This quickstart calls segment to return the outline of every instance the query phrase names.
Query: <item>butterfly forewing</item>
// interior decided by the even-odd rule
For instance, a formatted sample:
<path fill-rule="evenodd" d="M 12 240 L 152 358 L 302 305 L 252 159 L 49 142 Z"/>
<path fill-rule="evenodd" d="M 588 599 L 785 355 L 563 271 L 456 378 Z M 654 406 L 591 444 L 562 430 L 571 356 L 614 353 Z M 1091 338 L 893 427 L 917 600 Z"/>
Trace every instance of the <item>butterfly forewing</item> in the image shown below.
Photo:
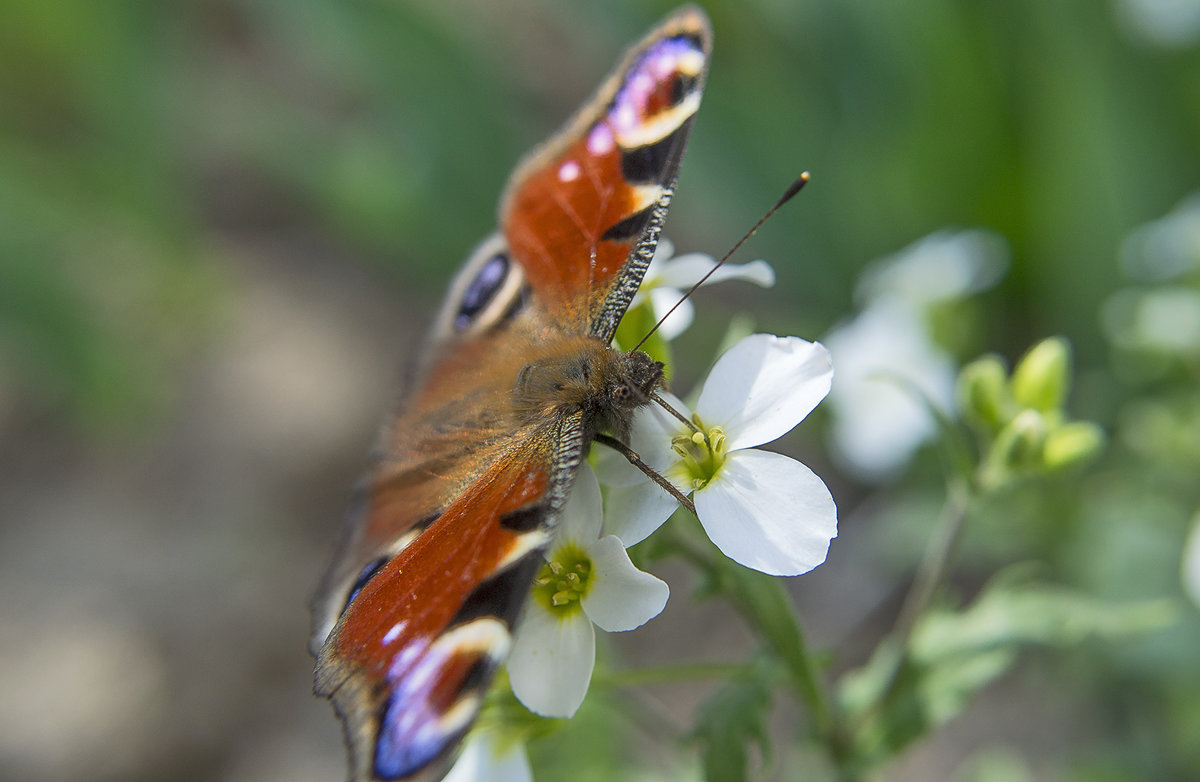
<path fill-rule="evenodd" d="M 673 192 L 674 181 L 703 88 L 711 37 L 705 16 L 690 7 L 676 14 L 630 51 L 622 65 L 559 135 L 535 152 L 518 168 L 502 203 L 500 223 L 514 257 L 519 259 L 535 292 L 561 327 L 590 332 L 609 340 L 651 257 Z"/>
<path fill-rule="evenodd" d="M 501 232 L 456 283 L 413 389 L 381 438 L 376 463 L 363 484 L 342 545 L 315 600 L 313 648 L 317 655 L 316 692 L 331 698 L 343 719 L 354 779 L 438 780 L 479 709 L 485 688 L 507 652 L 513 629 L 591 436 L 603 422 L 571 387 L 584 368 L 613 366 L 607 345 L 653 254 L 702 87 L 710 42 L 708 23 L 702 12 L 690 7 L 677 12 L 631 50 L 618 70 L 569 124 L 517 168 L 501 203 Z M 561 367 L 563 382 L 547 382 Z"/>

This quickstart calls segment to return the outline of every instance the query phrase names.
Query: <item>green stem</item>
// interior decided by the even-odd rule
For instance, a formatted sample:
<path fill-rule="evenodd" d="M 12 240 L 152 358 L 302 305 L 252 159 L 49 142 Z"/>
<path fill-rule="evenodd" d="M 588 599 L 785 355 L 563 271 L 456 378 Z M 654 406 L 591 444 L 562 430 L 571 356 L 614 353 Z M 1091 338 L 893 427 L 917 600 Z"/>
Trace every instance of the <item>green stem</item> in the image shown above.
<path fill-rule="evenodd" d="M 939 521 L 903 603 L 891 632 L 880 646 L 889 646 L 895 650 L 894 660 L 878 697 L 872 706 L 861 713 L 851 727 L 851 735 L 856 734 L 877 715 L 896 692 L 901 674 L 909 660 L 909 642 L 917 621 L 929 606 L 945 578 L 948 566 L 958 545 L 965 522 L 974 499 L 970 482 L 961 479 L 951 481 Z"/>
<path fill-rule="evenodd" d="M 891 635 L 893 640 L 902 649 L 906 647 L 916 621 L 929 605 L 937 590 L 943 582 L 948 565 L 957 547 L 972 500 L 971 492 L 966 481 L 954 481 L 949 486 L 946 500 L 937 526 L 904 601 Z"/>
<path fill-rule="evenodd" d="M 832 706 L 820 680 L 815 662 L 807 647 L 804 635 L 790 598 L 779 579 L 747 569 L 722 557 L 714 557 L 710 548 L 700 546 L 692 535 L 683 530 L 684 524 L 673 523 L 668 527 L 675 550 L 702 570 L 737 607 L 754 632 L 767 643 L 788 672 L 794 688 L 813 716 L 816 733 L 831 749 L 839 745 Z"/>

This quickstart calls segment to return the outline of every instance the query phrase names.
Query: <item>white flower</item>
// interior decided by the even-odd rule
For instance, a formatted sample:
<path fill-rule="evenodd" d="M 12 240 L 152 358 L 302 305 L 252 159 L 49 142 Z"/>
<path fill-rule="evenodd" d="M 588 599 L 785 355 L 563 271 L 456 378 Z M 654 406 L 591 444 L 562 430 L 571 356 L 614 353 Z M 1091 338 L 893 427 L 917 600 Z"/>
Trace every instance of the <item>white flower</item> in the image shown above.
<path fill-rule="evenodd" d="M 1120 256 L 1123 269 L 1130 277 L 1151 282 L 1175 280 L 1200 268 L 1200 192 L 1194 192 L 1163 217 L 1144 224 L 1131 232 L 1122 244 Z"/>
<path fill-rule="evenodd" d="M 1001 278 L 1007 266 L 1007 250 L 1003 238 L 993 233 L 980 230 L 941 230 L 922 238 L 893 254 L 874 261 L 865 267 L 855 292 L 860 304 L 867 306 L 876 300 L 896 296 L 914 305 L 923 306 L 959 298 L 988 289 Z"/>
<path fill-rule="evenodd" d="M 672 258 L 674 247 L 668 239 L 661 239 L 631 306 L 635 307 L 649 300 L 656 322 L 678 304 L 679 305 L 658 331 L 668 341 L 685 331 L 694 318 L 694 306 L 690 300 L 682 300 L 683 293 L 712 270 L 717 263 L 711 256 L 700 253 L 690 253 Z M 773 286 L 775 279 L 774 270 L 764 260 L 757 260 L 744 264 L 724 264 L 705 281 L 704 286 L 727 280 L 743 280 L 764 287 Z"/>
<path fill-rule="evenodd" d="M 1126 274 L 1150 284 L 1127 287 L 1118 291 L 1105 302 L 1101 311 L 1102 322 L 1113 342 L 1127 350 L 1179 356 L 1187 359 L 1200 351 L 1200 291 L 1188 280 L 1200 267 L 1200 191 L 1190 195 L 1165 216 L 1144 224 L 1131 232 L 1122 244 L 1121 263 Z"/>
<path fill-rule="evenodd" d="M 634 630 L 662 611 L 670 593 L 666 583 L 633 567 L 621 539 L 611 535 L 601 537 L 602 505 L 598 482 L 590 466 L 582 465 L 559 524 L 555 541 L 546 556 L 546 564 L 536 581 L 508 661 L 508 672 L 514 694 L 529 710 L 546 717 L 571 717 L 580 706 L 588 689 L 595 658 L 594 624 L 609 632 Z"/>
<path fill-rule="evenodd" d="M 503 742 L 494 730 L 472 730 L 453 766 L 444 778 L 442 782 L 533 782 L 532 771 L 523 744 L 517 741 Z"/>
<path fill-rule="evenodd" d="M 855 294 L 863 308 L 857 317 L 836 325 L 824 339 L 838 367 L 838 377 L 830 395 L 832 414 L 831 432 L 837 455 L 863 478 L 877 480 L 895 473 L 936 429 L 928 408 L 912 393 L 916 390 L 942 409 L 952 409 L 956 367 L 950 355 L 934 342 L 928 326 L 930 308 L 992 287 L 1008 265 L 1004 240 L 996 234 L 978 230 L 945 231 L 933 233 L 896 253 L 871 263 L 864 270 Z"/>
<path fill-rule="evenodd" d="M 918 391 L 944 409 L 950 409 L 954 401 L 955 366 L 949 355 L 931 341 L 919 311 L 895 298 L 877 301 L 850 321 L 836 326 L 826 337 L 826 342 L 837 363 L 838 376 L 830 395 L 831 433 L 837 454 L 862 477 L 875 480 L 889 476 L 905 464 L 914 450 L 936 430 L 929 411 L 913 391 Z"/>
<path fill-rule="evenodd" d="M 1200 291 L 1180 285 L 1163 285 L 1152 289 L 1128 288 L 1119 291 L 1109 298 L 1101 309 L 1102 322 L 1114 342 L 1126 349 L 1157 352 L 1186 356 L 1200 351 Z"/>
<path fill-rule="evenodd" d="M 828 351 L 822 345 L 791 337 L 756 334 L 743 339 L 720 357 L 701 390 L 694 413 L 669 393 L 661 396 L 698 427 L 696 432 L 654 405 L 637 411 L 631 445 L 647 463 L 693 499 L 699 520 L 710 538 L 726 556 L 746 566 L 774 575 L 799 575 L 824 562 L 831 538 L 836 536 L 836 507 L 826 485 L 804 464 L 780 454 L 757 450 L 753 447 L 776 439 L 794 428 L 828 393 L 833 372 Z M 606 519 L 609 529 L 631 545 L 653 532 L 676 508 L 675 500 L 631 467 L 601 453 L 597 461 L 610 487 Z"/>
<path fill-rule="evenodd" d="M 1148 42 L 1167 48 L 1183 48 L 1192 44 L 1200 35 L 1200 3 L 1196 0 L 1120 0 L 1116 8 L 1118 20 L 1132 33 Z"/>

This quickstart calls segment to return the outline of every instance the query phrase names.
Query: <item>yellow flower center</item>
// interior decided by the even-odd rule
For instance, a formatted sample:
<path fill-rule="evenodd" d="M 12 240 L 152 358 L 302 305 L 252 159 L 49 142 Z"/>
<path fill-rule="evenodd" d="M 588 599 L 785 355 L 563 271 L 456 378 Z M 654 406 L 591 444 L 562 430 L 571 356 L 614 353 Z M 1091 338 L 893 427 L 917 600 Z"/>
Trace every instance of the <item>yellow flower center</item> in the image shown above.
<path fill-rule="evenodd" d="M 592 570 L 592 564 L 586 552 L 580 547 L 574 544 L 568 544 L 551 553 L 553 557 L 545 563 L 534 582 L 533 596 L 552 612 L 564 616 L 580 609 L 582 599 L 588 592 Z"/>
<path fill-rule="evenodd" d="M 678 468 L 684 473 L 685 479 L 693 490 L 701 489 L 714 478 L 727 458 L 726 435 L 720 426 L 705 428 L 697 416 L 692 419 L 700 430 L 672 438 L 672 448 L 679 458 Z"/>

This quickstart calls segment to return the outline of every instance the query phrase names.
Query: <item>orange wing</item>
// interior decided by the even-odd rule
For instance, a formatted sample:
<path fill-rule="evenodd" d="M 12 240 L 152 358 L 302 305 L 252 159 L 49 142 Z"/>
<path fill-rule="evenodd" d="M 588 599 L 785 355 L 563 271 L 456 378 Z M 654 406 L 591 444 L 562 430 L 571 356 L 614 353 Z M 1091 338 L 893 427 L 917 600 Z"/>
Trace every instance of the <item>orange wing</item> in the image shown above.
<path fill-rule="evenodd" d="M 678 12 L 629 52 L 621 66 L 558 136 L 530 155 L 517 169 L 502 202 L 500 222 L 514 257 L 520 259 L 534 291 L 562 327 L 610 340 L 652 256 L 673 192 L 674 182 L 694 116 L 700 102 L 711 44 L 711 31 L 702 11 L 689 7 Z"/>
<path fill-rule="evenodd" d="M 507 599 L 507 595 L 527 592 L 550 534 L 546 526 L 554 451 L 564 442 L 572 444 L 567 457 L 578 453 L 578 419 L 570 419 L 496 462 L 428 528 L 393 558 L 375 568 L 357 589 L 320 654 L 315 691 L 331 698 L 344 721 L 356 779 L 408 777 L 442 758 L 466 731 L 479 708 L 485 684 L 508 651 L 511 628 L 522 603 Z M 440 774 L 444 769 L 434 765 L 429 773 Z"/>

